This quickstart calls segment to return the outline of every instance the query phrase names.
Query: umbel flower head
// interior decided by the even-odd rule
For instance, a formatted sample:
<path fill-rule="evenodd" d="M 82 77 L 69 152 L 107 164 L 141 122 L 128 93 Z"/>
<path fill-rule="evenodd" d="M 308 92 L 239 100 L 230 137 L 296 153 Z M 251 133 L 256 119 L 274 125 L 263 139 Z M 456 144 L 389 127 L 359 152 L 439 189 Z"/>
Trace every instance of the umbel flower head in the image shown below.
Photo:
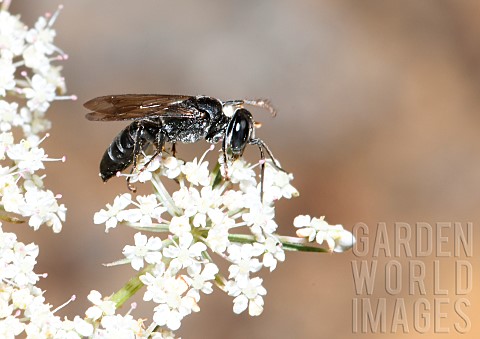
<path fill-rule="evenodd" d="M 95 214 L 94 221 L 99 224 L 105 224 L 107 232 L 119 225 L 126 225 L 138 230 L 134 237 L 134 244 L 125 246 L 123 250 L 124 258 L 110 265 L 130 263 L 135 270 L 141 270 L 138 281 L 138 285 L 145 285 L 144 300 L 156 303 L 153 319 L 155 324 L 171 330 L 178 330 L 184 317 L 200 310 L 199 303 L 202 295 L 213 293 L 213 283 L 233 298 L 233 312 L 240 313 L 247 311 L 252 317 L 262 314 L 266 292 L 258 273 L 265 268 L 272 272 L 285 258 L 285 250 L 305 250 L 321 252 L 338 251 L 349 248 L 348 243 L 353 244 L 353 237 L 349 231 L 338 232 L 340 225 L 330 226 L 325 221 L 320 229 L 306 216 L 300 216 L 295 219 L 298 237 L 278 236 L 274 205 L 279 199 L 297 197 L 299 192 L 290 184 L 293 176 L 278 169 L 267 159 L 261 197 L 262 185 L 255 170 L 259 164 L 251 165 L 241 158 L 227 164 L 222 164 L 223 154 L 211 170 L 205 156 L 210 149 L 200 158 L 187 162 L 170 156 L 158 157 L 152 160 L 148 155 L 141 160 L 137 170 L 130 176 L 130 182 L 151 182 L 154 188 L 154 194 L 133 197 L 128 193 L 117 196 L 113 203 Z M 163 183 L 172 179 L 178 184 L 174 192 L 169 192 Z M 228 272 L 221 273 L 217 263 L 218 259 L 227 261 Z M 322 244 L 325 239 L 329 249 L 318 247 L 313 243 Z M 147 237 L 146 232 L 154 234 Z M 150 165 L 142 167 L 146 162 Z"/>
<path fill-rule="evenodd" d="M 44 116 L 52 101 L 66 99 L 74 99 L 74 96 L 61 96 L 66 91 L 64 78 L 60 74 L 61 67 L 54 64 L 54 62 L 66 59 L 66 55 L 54 44 L 55 31 L 53 25 L 60 11 L 40 17 L 31 29 L 21 22 L 19 16 L 14 16 L 7 11 L 9 1 L 5 1 L 0 8 L 0 206 L 7 214 L 0 217 L 5 221 L 17 221 L 26 220 L 32 228 L 37 229 L 44 224 L 51 227 L 54 232 L 60 232 L 67 211 L 64 205 L 57 202 L 61 196 L 43 188 L 43 175 L 39 175 L 38 171 L 44 170 L 46 161 L 65 160 L 65 158 L 53 159 L 49 157 L 41 146 L 42 141 L 49 135 L 45 133 L 50 127 L 50 121 Z M 20 135 L 20 140 L 15 139 Z"/>

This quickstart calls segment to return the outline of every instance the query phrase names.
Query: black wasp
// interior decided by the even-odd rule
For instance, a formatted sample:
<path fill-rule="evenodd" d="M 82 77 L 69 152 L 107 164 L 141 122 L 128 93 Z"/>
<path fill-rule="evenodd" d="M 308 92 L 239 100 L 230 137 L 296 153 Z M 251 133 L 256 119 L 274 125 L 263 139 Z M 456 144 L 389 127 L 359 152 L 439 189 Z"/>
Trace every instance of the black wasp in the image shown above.
<path fill-rule="evenodd" d="M 176 142 L 191 143 L 204 139 L 208 142 L 214 144 L 223 139 L 222 146 L 224 164 L 227 164 L 227 156 L 233 160 L 241 157 L 247 144 L 257 145 L 260 151 L 261 159 L 265 160 L 264 149 L 272 160 L 274 166 L 283 171 L 267 146 L 262 140 L 255 137 L 255 123 L 251 114 L 243 105 L 257 106 L 266 109 L 275 117 L 276 112 L 267 100 L 235 100 L 223 102 L 215 98 L 203 96 L 167 95 L 147 94 L 126 94 L 96 97 L 83 105 L 92 112 L 86 114 L 86 119 L 94 121 L 112 121 L 133 120 L 133 122 L 119 133 L 104 153 L 100 165 L 100 176 L 104 182 L 131 165 L 135 168 L 138 155 L 152 144 L 157 148 L 152 158 L 160 154 L 166 142 L 172 143 L 173 150 Z M 263 160 L 261 170 L 261 193 L 263 196 L 263 184 L 264 164 Z M 129 189 L 134 190 L 130 183 Z"/>

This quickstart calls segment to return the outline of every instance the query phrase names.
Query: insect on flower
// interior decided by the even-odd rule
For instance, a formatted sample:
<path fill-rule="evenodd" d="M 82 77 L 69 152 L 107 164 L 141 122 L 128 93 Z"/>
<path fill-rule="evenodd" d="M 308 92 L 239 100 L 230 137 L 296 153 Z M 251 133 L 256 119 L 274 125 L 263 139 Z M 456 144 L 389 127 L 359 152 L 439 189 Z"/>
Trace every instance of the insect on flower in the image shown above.
<path fill-rule="evenodd" d="M 118 134 L 105 152 L 100 163 L 100 176 L 104 182 L 133 164 L 132 173 L 136 168 L 138 155 L 152 145 L 156 148 L 151 160 L 161 153 L 166 142 L 172 143 L 172 151 L 175 156 L 175 143 L 193 143 L 203 139 L 210 143 L 214 144 L 222 140 L 222 147 L 224 166 L 227 166 L 227 159 L 234 160 L 241 157 L 247 144 L 257 145 L 260 151 L 261 160 L 261 196 L 263 196 L 263 183 L 265 151 L 272 160 L 274 166 L 284 172 L 266 144 L 260 139 L 255 137 L 255 129 L 256 125 L 250 112 L 243 107 L 247 105 L 260 107 L 269 111 L 273 117 L 277 113 L 267 100 L 234 100 L 222 102 L 218 99 L 206 96 L 164 95 L 152 94 L 126 94 L 96 97 L 83 105 L 92 112 L 86 114 L 87 119 L 93 121 L 112 121 L 133 120 L 133 122 Z M 130 185 L 128 176 L 127 180 L 129 189 L 135 191 L 134 187 Z"/>

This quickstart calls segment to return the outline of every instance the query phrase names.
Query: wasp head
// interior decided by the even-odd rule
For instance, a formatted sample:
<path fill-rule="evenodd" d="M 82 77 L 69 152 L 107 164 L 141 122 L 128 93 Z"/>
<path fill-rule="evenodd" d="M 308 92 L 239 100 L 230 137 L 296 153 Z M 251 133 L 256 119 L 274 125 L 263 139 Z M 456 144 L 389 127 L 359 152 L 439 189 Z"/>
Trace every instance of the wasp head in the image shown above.
<path fill-rule="evenodd" d="M 254 133 L 254 123 L 253 118 L 250 112 L 244 108 L 240 108 L 236 110 L 228 124 L 225 134 L 225 140 L 224 140 L 227 152 L 232 154 L 232 158 L 236 159 L 242 155 L 246 146 L 252 138 Z"/>

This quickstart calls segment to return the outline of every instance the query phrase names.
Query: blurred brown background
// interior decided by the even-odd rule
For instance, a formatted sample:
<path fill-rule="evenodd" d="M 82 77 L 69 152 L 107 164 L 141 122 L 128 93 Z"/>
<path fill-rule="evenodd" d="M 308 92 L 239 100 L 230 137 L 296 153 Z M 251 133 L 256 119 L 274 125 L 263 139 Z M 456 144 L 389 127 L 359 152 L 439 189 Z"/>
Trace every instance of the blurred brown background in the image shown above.
<path fill-rule="evenodd" d="M 283 234 L 295 234 L 291 223 L 296 214 L 325 215 L 330 224 L 340 223 L 350 230 L 356 222 L 366 222 L 374 232 L 377 223 L 414 222 L 467 221 L 477 222 L 480 198 L 480 98 L 480 1 L 453 0 L 358 1 L 354 0 L 172 1 L 85 0 L 64 2 L 65 7 L 55 25 L 57 32 L 56 44 L 71 56 L 63 65 L 68 89 L 80 98 L 77 102 L 55 102 L 49 113 L 54 126 L 45 147 L 51 156 L 68 155 L 66 164 L 48 164 L 46 186 L 62 196 L 69 210 L 62 234 L 54 235 L 46 228 L 35 233 L 22 227 L 21 241 L 35 241 L 41 248 L 37 273 L 48 272 L 50 276 L 41 282 L 48 300 L 57 307 L 75 293 L 78 300 L 60 312 L 71 317 L 85 311 L 87 293 L 94 288 L 106 295 L 118 289 L 134 272 L 127 267 L 104 268 L 101 264 L 120 258 L 123 245 L 132 243 L 134 231 L 120 227 L 105 235 L 103 226 L 93 225 L 93 214 L 126 188 L 123 180 L 115 179 L 103 186 L 97 175 L 99 158 L 124 123 L 91 123 L 84 118 L 83 102 L 98 95 L 129 93 L 158 93 L 203 94 L 225 99 L 269 97 L 280 112 L 275 120 L 260 111 L 254 114 L 264 124 L 257 134 L 266 141 L 284 167 L 295 174 L 294 184 L 302 196 L 277 204 L 277 219 Z M 397 337 L 405 334 L 352 334 L 352 300 L 355 296 L 351 267 L 353 253 L 333 255 L 287 253 L 287 260 L 271 274 L 262 274 L 268 293 L 264 312 L 260 318 L 233 315 L 231 298 L 218 290 L 201 300 L 201 312 L 185 318 L 179 335 L 185 338 L 304 338 Z M 56 9 L 59 2 L 15 0 L 11 7 L 30 27 L 39 15 Z M 461 338 L 478 338 L 478 292 L 476 286 L 468 297 L 473 304 L 467 311 L 473 328 Z M 204 152 L 206 144 L 179 146 L 180 155 L 187 160 Z M 151 319 L 149 305 L 140 307 L 134 315 Z M 410 327 L 410 338 L 437 336 L 431 331 L 421 336 Z M 473 260 L 474 278 L 478 278 L 478 263 Z M 447 287 L 454 287 L 454 280 L 444 279 Z M 451 325 L 449 338 L 459 336 Z M 374 297 L 386 297 L 385 291 L 379 290 Z M 249 159 L 256 162 L 258 155 L 252 151 Z"/>

